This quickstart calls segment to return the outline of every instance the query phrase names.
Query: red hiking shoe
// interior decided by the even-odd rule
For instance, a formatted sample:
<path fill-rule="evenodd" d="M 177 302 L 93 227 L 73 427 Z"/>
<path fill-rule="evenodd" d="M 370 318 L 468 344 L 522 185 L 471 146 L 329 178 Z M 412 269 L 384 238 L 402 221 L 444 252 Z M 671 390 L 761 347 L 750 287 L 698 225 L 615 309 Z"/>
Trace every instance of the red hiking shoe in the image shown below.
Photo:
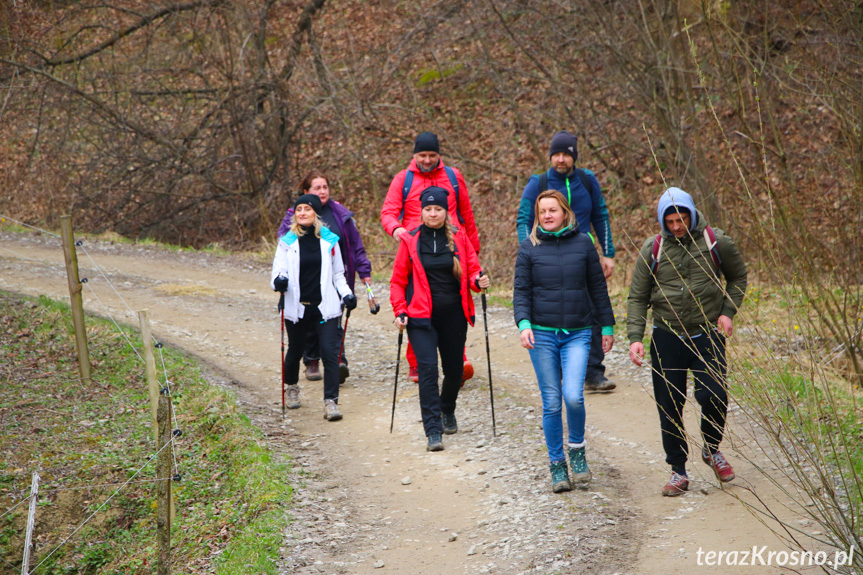
<path fill-rule="evenodd" d="M 418 383 L 418 368 L 416 367 L 410 367 L 409 374 L 409 380 L 415 383 Z"/>
<path fill-rule="evenodd" d="M 723 483 L 732 481 L 736 477 L 732 467 L 727 461 L 722 453 L 718 451 L 711 456 L 707 451 L 705 447 L 702 450 L 702 459 L 706 464 L 712 468 L 718 480 Z"/>
<path fill-rule="evenodd" d="M 464 382 L 470 379 L 474 376 L 474 369 L 471 362 L 465 359 L 463 367 L 463 382 Z"/>
<path fill-rule="evenodd" d="M 687 475 L 674 472 L 671 476 L 670 481 L 662 488 L 662 495 L 668 497 L 673 497 L 681 495 L 686 491 L 688 491 L 689 483 Z"/>

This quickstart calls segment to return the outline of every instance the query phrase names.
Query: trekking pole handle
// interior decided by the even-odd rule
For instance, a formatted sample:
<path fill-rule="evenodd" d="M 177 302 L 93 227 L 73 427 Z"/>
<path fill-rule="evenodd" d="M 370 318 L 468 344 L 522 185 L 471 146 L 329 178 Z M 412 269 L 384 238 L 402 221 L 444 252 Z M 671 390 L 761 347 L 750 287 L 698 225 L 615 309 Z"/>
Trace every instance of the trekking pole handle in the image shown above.
<path fill-rule="evenodd" d="M 377 314 L 380 310 L 380 306 L 377 302 L 375 297 L 372 291 L 370 283 L 366 283 L 366 288 L 368 301 L 370 309 L 370 313 Z"/>

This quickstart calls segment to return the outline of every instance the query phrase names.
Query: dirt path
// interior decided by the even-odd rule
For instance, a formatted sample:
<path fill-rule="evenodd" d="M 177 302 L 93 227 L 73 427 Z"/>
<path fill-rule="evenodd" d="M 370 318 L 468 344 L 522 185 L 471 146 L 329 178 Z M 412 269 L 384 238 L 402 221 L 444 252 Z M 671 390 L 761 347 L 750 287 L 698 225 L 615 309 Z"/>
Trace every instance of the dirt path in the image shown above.
<path fill-rule="evenodd" d="M 235 258 L 170 252 L 154 248 L 88 241 L 79 255 L 81 275 L 90 278 L 84 292 L 87 309 L 137 326 L 137 319 L 94 268 L 88 253 L 133 310 L 149 308 L 155 336 L 197 355 L 213 366 L 212 381 L 235 389 L 248 414 L 270 437 L 275 450 L 294 459 L 291 482 L 297 489 L 280 565 L 284 573 L 541 573 L 652 574 L 665 572 L 778 574 L 777 567 L 710 567 L 697 564 L 697 551 L 745 550 L 759 544 L 778 551 L 787 547 L 731 495 L 752 500 L 744 486 L 755 484 L 762 499 L 776 496 L 762 476 L 725 446 L 740 478 L 723 493 L 700 461 L 690 466 L 695 478 L 691 493 L 672 500 L 658 495 L 667 475 L 659 439 L 657 412 L 647 389 L 649 372 L 631 367 L 620 343 L 607 360 L 609 373 L 620 385 L 615 393 L 587 395 L 589 459 L 595 478 L 588 490 L 559 495 L 551 494 L 541 428 L 541 405 L 526 350 L 520 347 L 509 309 L 489 310 L 498 435 L 492 437 L 481 318 L 469 336 L 469 354 L 479 375 L 465 387 L 458 402 L 459 434 L 445 437 L 445 452 L 426 454 L 415 386 L 407 382 L 403 359 L 394 434 L 388 434 L 396 346 L 385 286 L 375 286 L 383 311 L 374 317 L 362 306 L 351 316 L 347 348 L 353 374 L 341 391 L 340 403 L 345 419 L 336 423 L 324 422 L 321 383 L 301 381 L 303 407 L 280 417 L 278 348 L 279 334 L 274 295 L 268 290 L 268 266 Z M 45 235 L 0 233 L 0 289 L 62 298 L 67 294 L 59 239 Z M 697 429 L 691 408 L 687 428 Z M 743 425 L 733 413 L 730 428 Z"/>

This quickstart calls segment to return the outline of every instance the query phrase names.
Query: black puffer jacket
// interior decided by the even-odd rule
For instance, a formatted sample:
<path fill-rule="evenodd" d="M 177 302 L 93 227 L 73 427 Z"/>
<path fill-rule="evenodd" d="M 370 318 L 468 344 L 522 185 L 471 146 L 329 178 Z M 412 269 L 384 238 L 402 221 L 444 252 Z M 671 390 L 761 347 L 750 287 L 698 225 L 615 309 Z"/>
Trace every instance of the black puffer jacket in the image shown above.
<path fill-rule="evenodd" d="M 587 235 L 580 233 L 576 227 L 557 236 L 538 230 L 536 234 L 541 244 L 534 246 L 528 237 L 520 244 L 515 271 L 513 301 L 515 324 L 526 319 L 537 326 L 568 329 L 584 328 L 591 325 L 594 314 L 602 327 L 614 325 L 614 318 L 606 283 L 595 247 Z"/>

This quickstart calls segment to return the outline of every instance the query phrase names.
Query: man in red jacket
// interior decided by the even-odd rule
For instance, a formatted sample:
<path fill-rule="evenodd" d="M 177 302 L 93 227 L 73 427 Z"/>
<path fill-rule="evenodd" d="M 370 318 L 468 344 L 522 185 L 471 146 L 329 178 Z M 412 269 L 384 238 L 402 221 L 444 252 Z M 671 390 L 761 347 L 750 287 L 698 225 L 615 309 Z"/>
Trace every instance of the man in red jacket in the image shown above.
<path fill-rule="evenodd" d="M 416 137 L 412 161 L 407 169 L 398 173 L 391 183 L 381 211 L 381 223 L 387 233 L 398 240 L 406 240 L 408 232 L 420 225 L 422 208 L 420 198 L 421 192 L 432 185 L 448 190 L 448 208 L 451 223 L 464 230 L 478 255 L 480 251 L 480 243 L 466 184 L 459 170 L 445 165 L 440 156 L 439 142 L 437 136 L 430 132 L 423 132 Z M 409 378 L 413 381 L 418 381 L 416 358 L 409 343 L 406 354 L 410 369 Z M 463 380 L 470 379 L 473 375 L 473 368 L 465 355 Z"/>

